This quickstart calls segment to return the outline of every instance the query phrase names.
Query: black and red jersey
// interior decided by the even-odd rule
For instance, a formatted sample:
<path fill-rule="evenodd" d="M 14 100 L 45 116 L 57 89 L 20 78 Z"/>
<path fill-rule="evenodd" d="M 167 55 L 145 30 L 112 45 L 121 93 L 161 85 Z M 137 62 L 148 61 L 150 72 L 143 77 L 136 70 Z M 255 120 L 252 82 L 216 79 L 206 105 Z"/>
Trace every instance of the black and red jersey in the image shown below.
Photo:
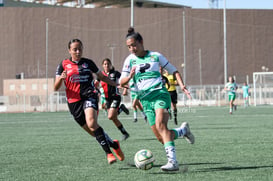
<path fill-rule="evenodd" d="M 116 86 L 112 86 L 106 83 L 107 82 L 100 81 L 102 87 L 104 91 L 105 97 L 106 98 L 110 98 L 114 96 L 120 95 L 119 92 L 118 88 Z M 109 73 L 105 73 L 104 71 L 101 72 L 111 80 L 115 82 L 118 82 L 119 77 L 120 79 L 121 73 L 113 69 L 111 69 Z"/>
<path fill-rule="evenodd" d="M 81 58 L 79 62 L 74 62 L 70 59 L 66 59 L 62 61 L 61 62 L 58 66 L 56 72 L 56 76 L 60 76 L 63 71 L 66 70 L 67 72 L 67 76 L 64 82 L 66 87 L 66 91 L 67 101 L 70 103 L 76 102 L 81 100 L 85 98 L 87 92 L 94 91 L 95 91 L 95 89 L 93 83 L 93 77 L 92 73 L 98 73 L 99 71 L 98 67 L 96 65 L 92 60 L 85 58 Z"/>

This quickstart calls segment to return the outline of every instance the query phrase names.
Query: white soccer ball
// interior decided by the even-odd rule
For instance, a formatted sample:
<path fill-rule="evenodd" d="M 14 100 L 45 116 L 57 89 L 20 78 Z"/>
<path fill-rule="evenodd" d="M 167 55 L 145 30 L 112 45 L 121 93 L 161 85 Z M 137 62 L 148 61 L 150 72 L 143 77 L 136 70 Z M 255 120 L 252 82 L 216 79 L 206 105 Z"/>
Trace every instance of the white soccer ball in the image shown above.
<path fill-rule="evenodd" d="M 144 149 L 140 150 L 136 153 L 134 158 L 134 162 L 137 168 L 144 170 L 148 170 L 152 168 L 155 160 L 151 151 L 147 149 Z"/>

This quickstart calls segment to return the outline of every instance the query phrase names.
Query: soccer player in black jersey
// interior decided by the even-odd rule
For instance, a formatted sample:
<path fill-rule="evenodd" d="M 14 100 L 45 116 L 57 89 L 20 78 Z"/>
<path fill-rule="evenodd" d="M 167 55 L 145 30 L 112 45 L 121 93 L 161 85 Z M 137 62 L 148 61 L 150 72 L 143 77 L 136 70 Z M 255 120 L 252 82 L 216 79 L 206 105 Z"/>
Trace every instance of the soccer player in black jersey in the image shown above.
<path fill-rule="evenodd" d="M 124 161 L 124 155 L 120 147 L 118 140 L 113 140 L 104 132 L 103 128 L 99 125 L 97 121 L 98 117 L 98 96 L 95 88 L 93 82 L 94 82 L 92 73 L 95 73 L 100 79 L 113 86 L 117 86 L 117 83 L 112 81 L 107 77 L 103 75 L 96 65 L 92 60 L 82 57 L 83 50 L 83 46 L 82 42 L 78 39 L 72 39 L 68 44 L 69 53 L 71 57 L 62 61 L 58 66 L 56 72 L 56 78 L 54 86 L 54 90 L 57 91 L 61 86 L 63 81 L 66 88 L 66 93 L 68 105 L 70 112 L 73 116 L 75 120 L 86 132 L 95 137 L 98 142 L 106 153 L 109 165 L 117 161 L 110 148 L 112 146 L 114 152 L 119 160 Z"/>
<path fill-rule="evenodd" d="M 101 81 L 99 80 L 104 92 L 106 103 L 105 107 L 107 108 L 108 114 L 108 119 L 112 120 L 113 122 L 123 135 L 122 140 L 126 140 L 129 136 L 128 132 L 127 132 L 118 118 L 118 112 L 120 108 L 121 99 L 121 96 L 117 87 L 106 83 L 105 81 Z M 121 73 L 115 70 L 111 63 L 110 59 L 106 58 L 102 60 L 103 71 L 101 72 L 111 80 L 117 83 L 120 77 Z M 129 112 L 127 108 L 122 104 L 123 105 L 121 108 L 122 109 L 129 114 Z"/>

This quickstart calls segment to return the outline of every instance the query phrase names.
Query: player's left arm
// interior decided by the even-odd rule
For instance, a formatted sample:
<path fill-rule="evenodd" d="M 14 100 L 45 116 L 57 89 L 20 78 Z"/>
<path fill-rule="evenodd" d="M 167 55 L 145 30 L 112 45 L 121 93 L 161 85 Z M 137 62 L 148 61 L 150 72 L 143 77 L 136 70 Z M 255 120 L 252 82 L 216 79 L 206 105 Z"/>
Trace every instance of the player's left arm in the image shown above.
<path fill-rule="evenodd" d="M 186 86 L 183 81 L 183 80 L 179 72 L 177 71 L 176 71 L 173 73 L 176 78 L 177 82 L 179 85 L 181 89 L 188 97 L 190 100 L 192 98 L 189 91 L 188 90 Z"/>
<path fill-rule="evenodd" d="M 182 91 L 186 94 L 189 99 L 191 99 L 191 97 L 190 93 L 187 88 L 183 81 L 182 77 L 174 65 L 171 64 L 164 56 L 160 54 L 159 58 L 159 62 L 162 67 L 162 68 L 166 69 L 169 73 L 173 74 Z"/>
<path fill-rule="evenodd" d="M 112 86 L 116 86 L 114 87 L 118 86 L 118 84 L 110 79 L 106 76 L 100 71 L 99 70 L 96 74 L 99 79 L 100 80 L 107 83 L 108 84 Z"/>

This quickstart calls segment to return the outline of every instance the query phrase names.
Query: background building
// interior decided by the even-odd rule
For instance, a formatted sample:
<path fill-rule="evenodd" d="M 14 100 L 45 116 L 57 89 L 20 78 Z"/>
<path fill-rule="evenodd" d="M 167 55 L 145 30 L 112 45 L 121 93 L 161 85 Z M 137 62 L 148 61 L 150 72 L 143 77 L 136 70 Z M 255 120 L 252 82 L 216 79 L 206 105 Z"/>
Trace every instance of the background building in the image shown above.
<path fill-rule="evenodd" d="M 18 74 L 23 73 L 25 79 L 54 79 L 56 68 L 60 61 L 69 56 L 67 45 L 69 40 L 75 38 L 82 39 L 84 46 L 84 56 L 93 59 L 100 67 L 102 59 L 109 57 L 117 70 L 121 70 L 124 59 L 129 53 L 125 44 L 125 37 L 131 22 L 131 8 L 39 8 L 11 7 L 9 8 L 1 8 L 0 15 L 0 36 L 1 42 L 0 47 L 1 61 L 0 74 L 0 96 L 4 93 L 3 80 L 15 79 Z M 211 85 L 224 85 L 224 49 L 223 10 L 217 9 L 193 9 L 182 7 L 184 8 L 135 8 L 134 15 L 134 24 L 135 30 L 141 33 L 144 39 L 146 49 L 158 51 L 164 55 L 177 67 L 184 77 L 188 86 Z M 236 77 L 236 81 L 240 84 L 246 81 L 252 82 L 252 72 L 268 71 L 272 70 L 272 60 L 273 34 L 272 30 L 273 18 L 273 11 L 267 10 L 226 10 L 227 74 Z"/>

